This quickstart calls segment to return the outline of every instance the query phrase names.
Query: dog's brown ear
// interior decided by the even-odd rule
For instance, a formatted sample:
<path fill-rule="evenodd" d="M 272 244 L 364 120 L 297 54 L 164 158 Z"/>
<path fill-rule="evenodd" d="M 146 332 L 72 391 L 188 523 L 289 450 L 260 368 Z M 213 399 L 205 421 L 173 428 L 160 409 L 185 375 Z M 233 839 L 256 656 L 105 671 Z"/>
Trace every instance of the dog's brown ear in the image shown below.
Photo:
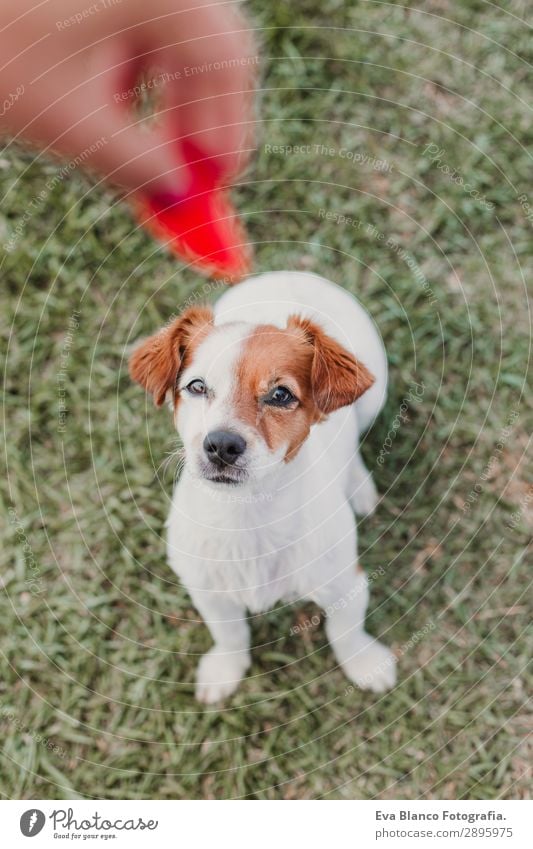
<path fill-rule="evenodd" d="M 129 365 L 130 376 L 153 395 L 155 404 L 159 407 L 163 404 L 168 390 L 174 387 L 179 372 L 194 349 L 204 337 L 213 323 L 213 313 L 210 307 L 200 306 L 189 308 L 170 324 L 152 336 L 142 341 L 130 356 Z"/>
<path fill-rule="evenodd" d="M 375 379 L 368 369 L 347 350 L 311 320 L 298 316 L 291 316 L 288 320 L 287 328 L 304 336 L 306 342 L 313 347 L 310 379 L 314 402 L 322 414 L 328 414 L 344 406 L 352 404 L 366 391 L 371 387 Z"/>

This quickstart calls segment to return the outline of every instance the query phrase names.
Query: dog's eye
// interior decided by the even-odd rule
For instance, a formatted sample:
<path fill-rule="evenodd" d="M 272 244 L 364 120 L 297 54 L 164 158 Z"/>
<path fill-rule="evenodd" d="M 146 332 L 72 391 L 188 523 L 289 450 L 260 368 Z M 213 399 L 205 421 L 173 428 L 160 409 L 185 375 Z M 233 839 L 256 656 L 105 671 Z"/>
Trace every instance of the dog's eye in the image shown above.
<path fill-rule="evenodd" d="M 296 398 L 288 388 L 284 386 L 277 386 L 263 399 L 264 403 L 271 405 L 271 406 L 284 407 L 288 406 L 297 400 Z"/>
<path fill-rule="evenodd" d="M 205 395 L 207 392 L 206 386 L 203 380 L 199 379 L 195 379 L 188 384 L 185 388 L 187 392 L 193 395 L 199 396 L 200 395 Z"/>

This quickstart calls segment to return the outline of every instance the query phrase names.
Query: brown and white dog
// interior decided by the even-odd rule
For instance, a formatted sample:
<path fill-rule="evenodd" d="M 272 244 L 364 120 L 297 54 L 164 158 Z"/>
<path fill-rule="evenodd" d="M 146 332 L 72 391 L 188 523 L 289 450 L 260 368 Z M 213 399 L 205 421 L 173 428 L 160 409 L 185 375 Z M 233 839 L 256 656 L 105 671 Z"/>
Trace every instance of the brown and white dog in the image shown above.
<path fill-rule="evenodd" d="M 201 659 L 197 674 L 197 698 L 209 704 L 233 693 L 250 664 L 250 636 L 246 615 L 300 599 L 312 600 L 326 610 L 325 630 L 338 661 L 351 682 L 379 693 L 395 683 L 395 659 L 392 653 L 363 630 L 368 596 L 367 580 L 358 563 L 354 514 L 367 515 L 376 507 L 377 491 L 359 453 L 359 437 L 380 411 L 386 394 L 387 366 L 382 341 L 370 317 L 351 294 L 313 274 L 277 272 L 251 278 L 225 293 L 214 307 L 190 307 L 168 327 L 141 343 L 131 356 L 130 375 L 152 393 L 157 406 L 169 402 L 185 449 L 185 467 L 175 489 L 168 524 L 168 556 L 171 567 L 184 583 L 210 631 L 215 645 Z"/>

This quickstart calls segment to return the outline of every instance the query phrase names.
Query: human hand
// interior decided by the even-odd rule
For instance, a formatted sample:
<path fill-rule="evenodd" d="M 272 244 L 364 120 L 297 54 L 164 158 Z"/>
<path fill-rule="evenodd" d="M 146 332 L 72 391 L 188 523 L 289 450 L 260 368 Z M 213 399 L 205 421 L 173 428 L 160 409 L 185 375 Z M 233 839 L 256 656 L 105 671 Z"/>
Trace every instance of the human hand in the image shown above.
<path fill-rule="evenodd" d="M 37 5 L 34 0 L 2 0 L 0 11 L 0 102 L 0 130 L 64 156 L 81 159 L 85 165 L 95 169 L 106 179 L 132 192 L 181 194 L 187 190 L 187 169 L 180 157 L 179 139 L 189 138 L 229 176 L 237 173 L 244 164 L 253 133 L 253 88 L 257 61 L 251 29 L 235 5 L 203 0 L 193 8 L 183 0 L 53 0 Z M 165 87 L 159 120 L 147 130 L 133 109 L 135 87 L 140 71 L 158 67 Z"/>

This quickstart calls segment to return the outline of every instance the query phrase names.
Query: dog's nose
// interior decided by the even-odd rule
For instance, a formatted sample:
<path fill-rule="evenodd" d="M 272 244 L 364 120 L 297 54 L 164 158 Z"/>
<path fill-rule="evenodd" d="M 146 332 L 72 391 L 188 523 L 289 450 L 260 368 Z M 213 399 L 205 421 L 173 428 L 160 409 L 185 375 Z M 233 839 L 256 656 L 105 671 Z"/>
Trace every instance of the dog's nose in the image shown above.
<path fill-rule="evenodd" d="M 228 431 L 218 430 L 209 433 L 204 440 L 203 447 L 210 461 L 220 467 L 234 464 L 240 455 L 242 455 L 246 448 L 246 442 L 239 434 Z"/>

